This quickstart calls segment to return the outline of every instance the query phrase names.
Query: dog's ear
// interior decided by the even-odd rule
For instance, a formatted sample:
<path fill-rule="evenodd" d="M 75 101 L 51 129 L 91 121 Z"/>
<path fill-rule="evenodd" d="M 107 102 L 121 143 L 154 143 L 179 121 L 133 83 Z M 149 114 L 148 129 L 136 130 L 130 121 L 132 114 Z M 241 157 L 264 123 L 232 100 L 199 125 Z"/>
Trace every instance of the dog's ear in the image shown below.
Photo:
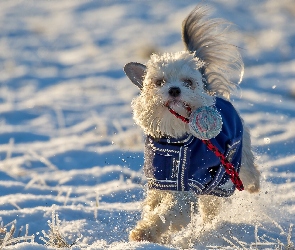
<path fill-rule="evenodd" d="M 142 64 L 135 62 L 129 62 L 131 63 L 127 63 L 124 67 L 124 71 L 125 73 L 132 82 L 133 83 L 140 89 L 144 88 L 143 87 L 143 82 L 144 76 L 146 72 L 146 66 Z"/>

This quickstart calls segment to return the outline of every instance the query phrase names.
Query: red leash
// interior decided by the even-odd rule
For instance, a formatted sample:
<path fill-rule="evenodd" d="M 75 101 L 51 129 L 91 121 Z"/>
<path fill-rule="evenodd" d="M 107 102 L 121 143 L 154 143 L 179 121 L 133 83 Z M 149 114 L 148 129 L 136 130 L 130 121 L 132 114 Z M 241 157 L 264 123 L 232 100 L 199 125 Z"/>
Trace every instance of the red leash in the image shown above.
<path fill-rule="evenodd" d="M 182 120 L 183 122 L 188 123 L 189 123 L 189 119 L 179 114 L 168 106 L 167 105 L 168 110 L 174 115 L 178 118 Z"/>
<path fill-rule="evenodd" d="M 225 169 L 226 173 L 229 175 L 231 180 L 236 187 L 239 191 L 243 191 L 244 189 L 243 183 L 239 177 L 239 175 L 232 164 L 226 158 L 218 149 L 217 147 L 212 144 L 210 140 L 202 140 L 202 141 L 220 160 Z"/>
<path fill-rule="evenodd" d="M 238 190 L 240 191 L 244 190 L 244 187 L 242 182 L 237 171 L 235 169 L 232 163 L 229 162 L 226 158 L 210 140 L 202 140 L 202 141 L 207 147 L 210 150 L 220 159 L 221 163 L 224 167 L 226 172 L 230 177 L 231 180 Z M 189 119 L 179 114 L 168 106 L 167 105 L 168 110 L 174 115 L 181 120 L 186 123 L 189 123 Z M 191 110 L 188 106 L 187 109 L 190 113 Z"/>

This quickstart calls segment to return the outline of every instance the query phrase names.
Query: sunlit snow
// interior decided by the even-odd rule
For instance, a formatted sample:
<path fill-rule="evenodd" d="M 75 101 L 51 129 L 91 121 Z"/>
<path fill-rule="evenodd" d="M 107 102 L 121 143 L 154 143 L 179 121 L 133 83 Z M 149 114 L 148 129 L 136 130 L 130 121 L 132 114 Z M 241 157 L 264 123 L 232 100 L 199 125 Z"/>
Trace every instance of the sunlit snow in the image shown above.
<path fill-rule="evenodd" d="M 4 239 L 5 249 L 35 250 L 33 249 L 55 249 L 49 245 L 50 226 L 59 232 L 71 249 L 176 249 L 184 241 L 191 241 L 192 249 L 272 249 L 290 246 L 295 242 L 295 234 L 291 227 L 295 222 L 295 7 L 294 0 L 252 0 L 248 1 L 234 0 L 199 1 L 212 7 L 212 17 L 225 18 L 234 24 L 233 42 L 239 47 L 245 62 L 245 76 L 237 95 L 233 97 L 233 102 L 251 129 L 254 148 L 263 178 L 261 193 L 253 195 L 243 192 L 237 192 L 225 202 L 221 215 L 212 225 L 203 227 L 199 217 L 195 217 L 187 228 L 175 235 L 173 243 L 165 246 L 146 242 L 136 243 L 128 241 L 128 233 L 140 217 L 140 206 L 145 190 L 145 179 L 142 172 L 144 135 L 132 120 L 131 100 L 138 94 L 138 90 L 125 76 L 122 69 L 125 63 L 132 61 L 145 62 L 151 52 L 172 52 L 184 50 L 181 40 L 181 22 L 198 2 L 192 0 L 182 1 L 21 1 L 0 1 L 0 222 L 0 249 Z M 15 231 L 9 240 L 4 238 L 14 225 Z"/>

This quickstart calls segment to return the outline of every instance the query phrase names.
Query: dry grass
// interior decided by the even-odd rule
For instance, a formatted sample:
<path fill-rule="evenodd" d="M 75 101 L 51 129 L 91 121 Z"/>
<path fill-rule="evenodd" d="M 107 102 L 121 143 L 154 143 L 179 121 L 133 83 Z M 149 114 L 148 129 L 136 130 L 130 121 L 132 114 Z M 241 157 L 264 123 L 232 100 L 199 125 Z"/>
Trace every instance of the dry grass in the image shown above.
<path fill-rule="evenodd" d="M 69 248 L 74 245 L 76 244 L 76 242 L 81 238 L 76 239 L 76 241 L 70 244 L 71 243 L 68 243 L 66 239 L 61 232 L 60 227 L 60 221 L 57 214 L 54 209 L 52 212 L 52 221 L 48 221 L 48 224 L 50 228 L 49 232 L 47 234 L 43 229 L 42 232 L 44 236 L 43 238 L 41 235 L 40 239 L 44 242 L 46 246 L 50 246 L 56 248 Z"/>
<path fill-rule="evenodd" d="M 26 225 L 26 229 L 25 234 L 24 236 L 20 236 L 22 231 L 23 227 L 20 228 L 16 237 L 14 236 L 16 231 L 16 220 L 13 221 L 5 225 L 4 226 L 2 221 L 0 227 L 0 249 L 4 249 L 6 246 L 13 245 L 22 241 L 29 241 L 34 242 L 34 236 L 28 236 L 28 225 Z M 10 225 L 10 230 L 8 230 L 8 228 Z"/>

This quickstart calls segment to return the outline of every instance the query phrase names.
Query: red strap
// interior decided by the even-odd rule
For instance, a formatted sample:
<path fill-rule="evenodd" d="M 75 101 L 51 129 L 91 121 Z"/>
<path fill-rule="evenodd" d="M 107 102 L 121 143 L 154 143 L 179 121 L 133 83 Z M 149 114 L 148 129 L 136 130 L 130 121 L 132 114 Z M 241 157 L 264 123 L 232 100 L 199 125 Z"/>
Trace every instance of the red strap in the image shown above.
<path fill-rule="evenodd" d="M 210 140 L 202 140 L 202 141 L 220 160 L 225 169 L 226 173 L 229 175 L 231 180 L 236 187 L 239 191 L 243 191 L 244 189 L 243 183 L 239 177 L 239 175 L 235 169 L 232 163 L 229 162 L 224 155 L 220 152 L 216 146 L 214 146 Z"/>
<path fill-rule="evenodd" d="M 219 151 L 217 147 L 212 144 L 210 140 L 202 140 L 202 141 L 208 148 L 210 150 L 220 159 L 221 163 L 224 167 L 226 172 L 230 177 L 231 180 L 238 190 L 240 191 L 244 190 L 244 187 L 242 182 L 237 171 L 235 169 L 232 163 L 229 162 L 223 154 Z M 186 123 L 189 123 L 189 119 L 179 114 L 168 106 L 167 105 L 168 110 L 174 115 L 181 120 Z"/>
<path fill-rule="evenodd" d="M 183 122 L 188 123 L 189 123 L 189 119 L 179 114 L 168 106 L 167 105 L 168 110 L 175 116 L 183 121 Z"/>

